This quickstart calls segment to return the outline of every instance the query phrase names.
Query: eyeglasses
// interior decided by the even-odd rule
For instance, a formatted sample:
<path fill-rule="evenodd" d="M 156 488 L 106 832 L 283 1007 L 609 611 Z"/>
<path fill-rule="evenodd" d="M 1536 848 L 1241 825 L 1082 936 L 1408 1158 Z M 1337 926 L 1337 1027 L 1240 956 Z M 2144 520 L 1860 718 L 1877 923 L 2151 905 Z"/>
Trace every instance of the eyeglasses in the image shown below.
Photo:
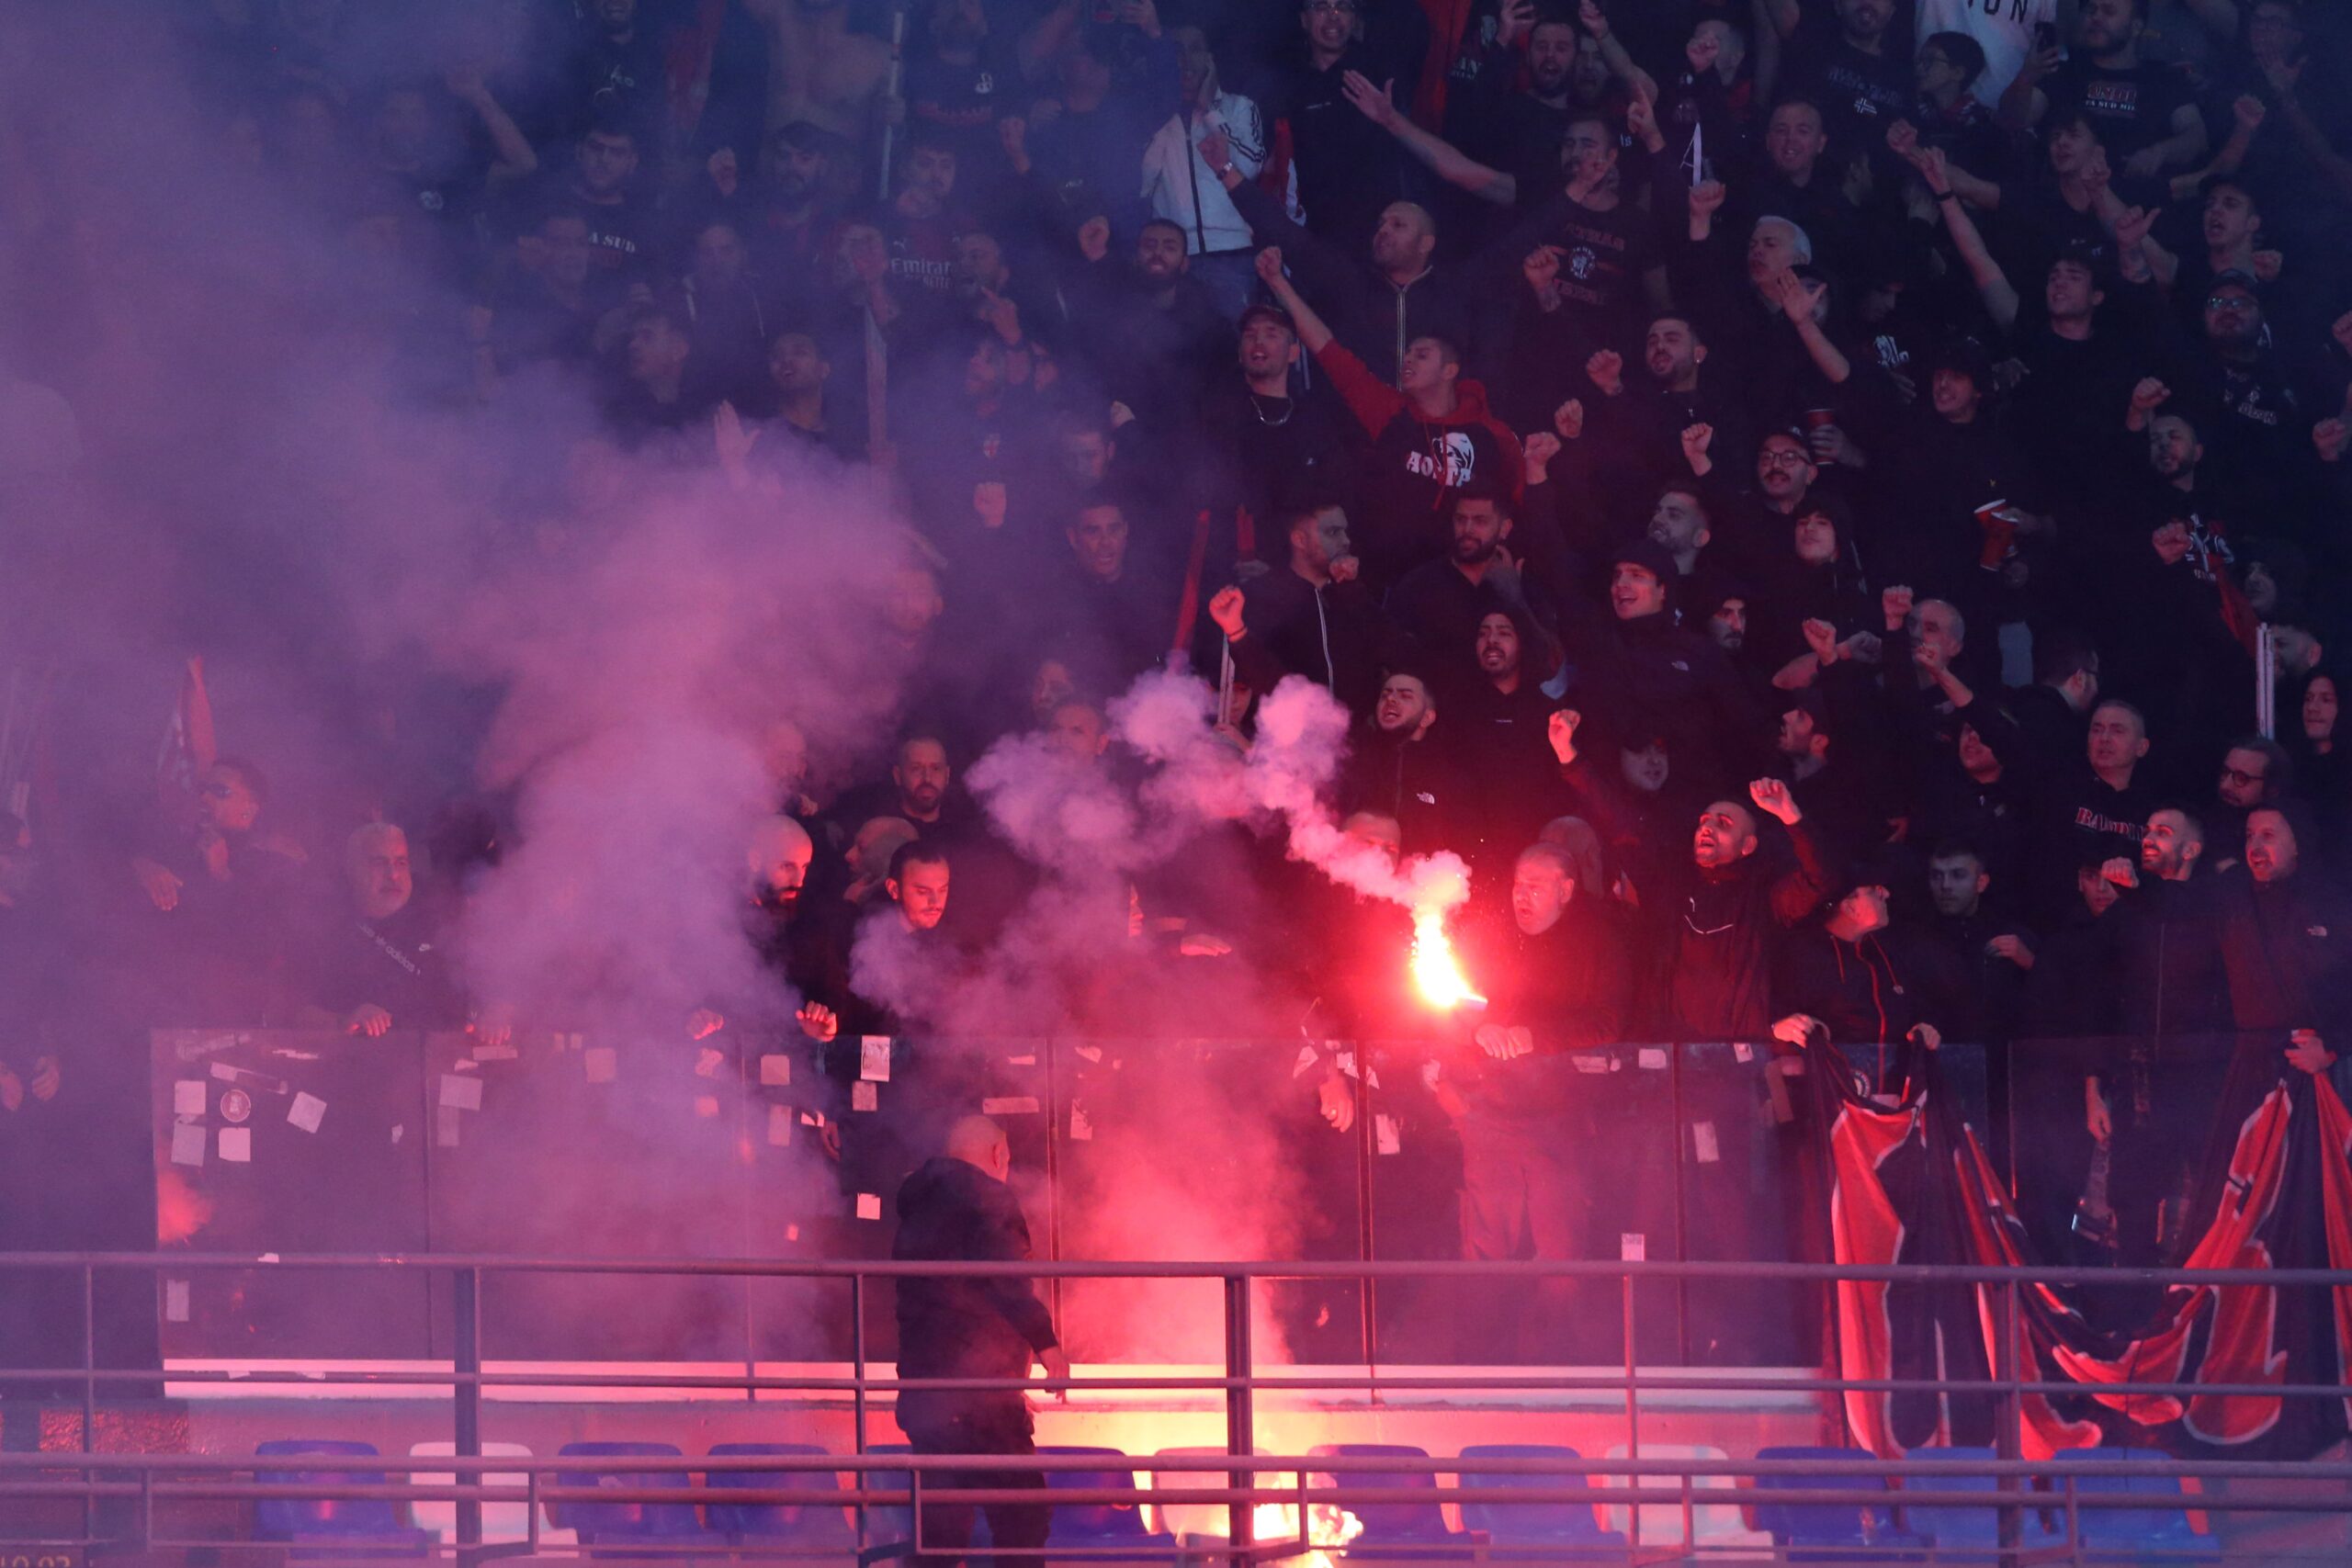
<path fill-rule="evenodd" d="M 1792 468 L 1810 465 L 1811 458 L 1800 451 L 1774 450 L 1760 453 L 1758 459 L 1759 467 L 1770 468 Z"/>
<path fill-rule="evenodd" d="M 1310 15 L 1354 15 L 1359 8 L 1353 0 L 1311 0 L 1306 8 Z"/>
<path fill-rule="evenodd" d="M 2221 777 L 2223 782 L 2240 785 L 2260 785 L 2267 782 L 2267 775 L 2249 773 L 2240 769 L 2225 765 L 2221 771 Z"/>
<path fill-rule="evenodd" d="M 2243 295 L 2210 295 L 2204 304 L 2209 310 L 2247 311 L 2256 308 L 2254 300 Z"/>

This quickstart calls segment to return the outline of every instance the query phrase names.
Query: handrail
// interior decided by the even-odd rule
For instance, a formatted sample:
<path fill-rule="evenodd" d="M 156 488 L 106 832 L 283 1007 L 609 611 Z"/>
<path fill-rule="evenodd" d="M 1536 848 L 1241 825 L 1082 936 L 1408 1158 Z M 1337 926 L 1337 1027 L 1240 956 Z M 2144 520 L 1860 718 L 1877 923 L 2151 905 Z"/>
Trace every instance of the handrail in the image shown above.
<path fill-rule="evenodd" d="M 0 1252 L 0 1269 L 83 1268 L 151 1269 L 413 1269 L 527 1273 L 658 1274 L 698 1277 L 855 1278 L 1232 1279 L 1264 1280 L 1500 1277 L 1504 1279 L 1584 1278 L 1599 1279 L 1789 1280 L 1808 1281 L 2007 1283 L 2071 1285 L 2352 1285 L 2352 1269 L 2098 1268 L 1972 1265 L 1852 1265 L 1764 1260 L 1250 1260 L 1199 1262 L 1032 1260 L 1012 1263 L 958 1261 L 544 1257 L 473 1254 L 265 1254 L 117 1252 Z"/>
<path fill-rule="evenodd" d="M 2015 1456 L 2022 1394 L 2083 1389 L 2018 1378 L 2010 1357 L 1990 1380 L 1757 1378 L 1737 1368 L 1642 1369 L 1632 1292 L 1641 1277 L 1975 1281 L 1999 1285 L 2005 1323 L 2014 1325 L 2020 1289 L 2062 1280 L 2277 1286 L 2352 1285 L 2352 1270 L 2118 1270 L 1657 1261 L 1302 1263 L 894 1262 L 321 1255 L 53 1253 L 0 1255 L 0 1269 L 77 1267 L 86 1312 L 96 1271 L 264 1268 L 449 1271 L 457 1281 L 461 1329 L 448 1370 L 263 1374 L 263 1381 L 326 1384 L 377 1382 L 451 1389 L 458 1450 L 449 1455 L 195 1455 L 90 1452 L 100 1383 L 178 1378 L 164 1369 L 98 1370 L 85 1316 L 83 1381 L 82 1452 L 0 1453 L 0 1497 L 80 1501 L 84 1543 L 96 1543 L 100 1504 L 136 1497 L 147 1545 L 164 1544 L 153 1530 L 157 1502 L 357 1499 L 456 1504 L 458 1561 L 477 1566 L 512 1550 L 482 1543 L 480 1509 L 486 1502 L 526 1504 L 536 1541 L 540 1504 L 771 1504 L 853 1509 L 862 1547 L 872 1508 L 911 1507 L 919 1549 L 926 1504 L 1038 1503 L 1034 1490 L 987 1484 L 994 1474 L 1102 1471 L 1103 1456 L 876 1454 L 864 1451 L 869 1396 L 910 1389 L 1055 1389 L 1080 1393 L 1145 1388 L 1225 1392 L 1227 1402 L 1227 1451 L 1196 1456 L 1127 1455 L 1107 1468 L 1153 1474 L 1155 1488 L 1055 1488 L 1053 1503 L 1225 1506 L 1229 1516 L 1226 1559 L 1238 1565 L 1285 1554 L 1291 1540 L 1256 1540 L 1253 1511 L 1269 1504 L 1296 1509 L 1411 1504 L 1600 1505 L 1634 1508 L 1628 1562 L 1640 1559 L 1640 1505 L 1680 1505 L 1688 1537 L 1693 1508 L 1732 1500 L 1694 1490 L 1702 1476 L 1743 1483 L 1786 1476 L 1808 1484 L 1772 1490 L 1776 1505 L 1996 1509 L 2005 1541 L 2016 1541 L 2029 1510 L 2063 1511 L 2071 1546 L 2083 1510 L 2148 1508 L 2146 1495 L 2080 1492 L 2080 1482 L 2134 1475 L 2254 1484 L 2183 1502 L 2206 1512 L 2341 1513 L 2341 1485 L 2352 1485 L 2352 1465 L 2220 1460 L 1967 1461 L 1965 1475 L 1995 1482 L 1994 1490 L 1944 1491 L 1953 1461 L 1935 1458 L 1777 1460 L 1639 1458 L 1641 1392 L 1908 1390 L 1988 1393 L 2003 1396 L 2002 1455 Z M 505 1272 L 617 1272 L 848 1278 L 860 1330 L 867 1280 L 912 1277 L 1198 1278 L 1225 1282 L 1226 1376 L 1031 1379 L 871 1377 L 861 1333 L 851 1378 L 741 1377 L 485 1370 L 477 1311 L 482 1277 Z M 1429 1377 L 1289 1377 L 1254 1372 L 1247 1332 L 1255 1280 L 1383 1276 L 1494 1278 L 1600 1277 L 1620 1281 L 1626 1329 L 1623 1373 Z M 1623 1392 L 1629 1456 L 1575 1461 L 1575 1483 L 1497 1490 L 1462 1484 L 1472 1475 L 1557 1475 L 1561 1460 L 1255 1454 L 1251 1399 L 1260 1391 L 1387 1387 Z M 478 1419 L 482 1388 L 513 1385 L 849 1391 L 858 1400 L 857 1453 L 842 1455 L 481 1455 Z M 2150 1385 L 2133 1392 L 2343 1398 L 2341 1386 Z M 713 1488 L 715 1474 L 827 1475 L 828 1487 Z M 564 1476 L 623 1477 L 620 1485 L 563 1485 Z M 1396 1477 L 1428 1477 L 1424 1486 L 1380 1485 Z M 1086 1557 L 1084 1550 L 1021 1555 Z M 338 1483 L 345 1472 L 387 1479 Z"/>

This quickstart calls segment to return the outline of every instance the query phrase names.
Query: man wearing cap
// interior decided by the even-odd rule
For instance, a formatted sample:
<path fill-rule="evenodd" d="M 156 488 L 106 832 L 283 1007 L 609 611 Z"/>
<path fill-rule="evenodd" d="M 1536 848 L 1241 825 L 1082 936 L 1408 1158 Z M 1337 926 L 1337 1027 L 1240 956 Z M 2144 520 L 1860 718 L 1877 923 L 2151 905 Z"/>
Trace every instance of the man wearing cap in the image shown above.
<path fill-rule="evenodd" d="M 1673 552 L 1645 536 L 1622 546 L 1612 558 L 1610 593 L 1613 625 L 1589 616 L 1570 616 L 1561 628 L 1575 671 L 1571 690 L 1588 708 L 1601 708 L 1612 715 L 1639 715 L 1668 738 L 1678 768 L 1696 787 L 1712 789 L 1733 778 L 1753 775 L 1760 766 L 1767 723 L 1721 649 L 1703 633 L 1679 626 L 1668 601 L 1679 576 Z"/>
<path fill-rule="evenodd" d="M 1872 864 L 1848 870 L 1819 922 L 1791 933 L 1783 945 L 1773 993 L 1775 1010 L 1786 1015 L 1773 1027 L 1776 1039 L 1801 1045 L 1809 1031 L 1800 1025 L 1817 1021 L 1838 1045 L 1893 1045 L 1915 1034 L 1926 1044 L 1939 1043 L 1962 980 L 1946 954 L 1919 932 L 1894 924 L 1885 873 Z"/>

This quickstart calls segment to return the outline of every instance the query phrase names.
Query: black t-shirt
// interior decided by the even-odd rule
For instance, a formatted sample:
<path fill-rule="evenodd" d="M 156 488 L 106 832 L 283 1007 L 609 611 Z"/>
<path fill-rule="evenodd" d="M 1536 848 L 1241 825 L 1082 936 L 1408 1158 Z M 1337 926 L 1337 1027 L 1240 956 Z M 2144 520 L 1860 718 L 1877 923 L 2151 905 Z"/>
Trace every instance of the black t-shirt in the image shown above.
<path fill-rule="evenodd" d="M 1629 202 L 1623 201 L 1614 209 L 1602 212 L 1569 203 L 1566 219 L 1549 238 L 1563 250 L 1557 278 L 1560 293 L 1572 310 L 1595 314 L 1609 321 L 1638 310 L 1643 275 L 1660 263 L 1652 225 Z"/>
<path fill-rule="evenodd" d="M 2052 106 L 2080 105 L 2098 132 L 2118 177 L 2122 175 L 2121 163 L 2132 154 L 2171 135 L 2173 116 L 2178 108 L 2194 101 L 2188 81 L 2172 67 L 2143 62 L 2128 69 L 2099 67 L 2085 57 L 2069 61 L 2050 82 L 2045 93 Z"/>
<path fill-rule="evenodd" d="M 1828 157 L 1841 169 L 1856 151 L 1882 154 L 1887 126 L 1913 113 L 1917 82 L 1906 58 L 1891 48 L 1874 55 L 1855 48 L 1840 36 L 1817 37 L 1803 52 L 1792 73 L 1800 90 L 1818 102 L 1830 144 Z"/>
<path fill-rule="evenodd" d="M 1006 169 L 996 126 L 999 118 L 1020 111 L 1023 80 L 1009 42 L 1001 45 L 994 35 L 983 40 L 976 60 L 968 63 L 952 62 L 929 51 L 906 61 L 904 92 L 910 123 L 933 127 L 947 134 L 957 151 L 958 186 L 972 189 L 991 187 Z"/>

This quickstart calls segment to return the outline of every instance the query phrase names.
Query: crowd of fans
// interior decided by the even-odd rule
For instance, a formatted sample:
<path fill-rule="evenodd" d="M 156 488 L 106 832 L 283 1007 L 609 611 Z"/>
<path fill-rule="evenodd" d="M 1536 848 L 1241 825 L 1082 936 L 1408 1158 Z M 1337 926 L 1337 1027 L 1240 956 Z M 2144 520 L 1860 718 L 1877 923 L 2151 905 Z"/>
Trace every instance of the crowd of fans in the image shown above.
<path fill-rule="evenodd" d="M 752 491 L 822 459 L 884 474 L 912 531 L 881 646 L 911 666 L 888 771 L 839 787 L 787 725 L 769 738 L 778 815 L 746 829 L 754 942 L 803 996 L 812 1041 L 906 1024 L 849 979 L 860 940 L 978 952 L 1035 876 L 975 807 L 964 773 L 1002 734 L 1041 730 L 1079 767 L 1126 772 L 1106 705 L 1172 653 L 1211 682 L 1234 745 L 1285 676 L 1327 685 L 1356 725 L 1330 807 L 1354 835 L 1406 856 L 1452 849 L 1474 870 L 1464 962 L 1488 998 L 1476 1062 L 1433 1091 L 1464 1131 L 1474 1249 L 1527 1247 L 1524 1184 L 1573 1086 L 1519 1059 L 1623 1040 L 1884 1043 L 2199 1030 L 2267 1031 L 2309 1072 L 2345 1051 L 2342 881 L 2352 779 L 2335 760 L 2352 377 L 2352 109 L 2338 19 L 2297 0 L 914 0 L 902 25 L 835 0 L 531 0 L 503 53 L 385 82 L 361 7 L 323 0 L 187 6 L 182 49 L 227 158 L 259 168 L 355 251 L 447 283 L 447 319 L 418 321 L 401 354 L 417 398 L 491 405 L 551 376 L 594 389 L 605 451 L 707 466 Z M 119 869 L 124 895 L 181 929 L 154 1021 L 508 1028 L 495 1003 L 461 996 L 424 863 L 492 854 L 500 827 L 466 818 L 336 825 L 306 848 L 281 829 L 266 759 L 201 756 L 187 799 Z M 1178 928 L 1167 958 L 1312 975 L 1326 1034 L 1401 1033 L 1407 917 L 1300 877 L 1273 841 L 1241 862 L 1295 920 L 1244 933 L 1211 891 L 1137 892 L 1137 931 Z M 20 1050 L 0 1078 L 0 1106 L 55 1092 L 55 1053 Z M 1026 641 L 977 671 L 957 626 L 1017 626 Z M 2078 1119 L 2101 1139 L 2125 1111 L 2093 1077 Z M 2256 651 L 2276 660 L 2275 740 L 2260 734 Z M 1336 1068 L 1320 1081 L 1325 1119 L 1346 1127 L 1351 1089 Z"/>

